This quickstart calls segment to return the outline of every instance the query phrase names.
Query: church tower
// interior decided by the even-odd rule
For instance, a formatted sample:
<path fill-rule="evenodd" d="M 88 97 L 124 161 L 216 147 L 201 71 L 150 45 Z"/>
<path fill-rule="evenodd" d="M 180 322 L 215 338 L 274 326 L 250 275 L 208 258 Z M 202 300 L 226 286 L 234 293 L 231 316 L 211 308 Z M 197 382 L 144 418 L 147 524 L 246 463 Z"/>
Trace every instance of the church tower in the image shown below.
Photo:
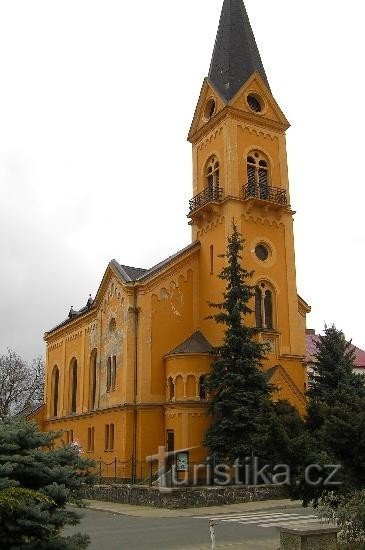
<path fill-rule="evenodd" d="M 255 271 L 252 282 L 256 287 L 256 295 L 252 305 L 252 321 L 260 330 L 260 340 L 269 342 L 271 351 L 266 364 L 283 397 L 289 397 L 299 409 L 304 410 L 305 404 L 304 392 L 306 379 L 303 361 L 305 354 L 305 315 L 311 308 L 297 295 L 293 230 L 293 214 L 289 189 L 285 132 L 289 127 L 289 123 L 272 94 L 243 0 L 224 0 L 217 36 L 208 77 L 204 81 L 188 138 L 193 148 L 193 196 L 189 205 L 189 216 L 193 240 L 201 242 L 200 275 L 200 312 L 201 324 L 208 339 L 217 344 L 217 330 L 213 322 L 204 320 L 210 312 L 207 301 L 220 300 L 223 288 L 217 277 L 224 260 L 217 257 L 224 253 L 233 219 L 245 239 L 244 260 L 247 269 Z"/>

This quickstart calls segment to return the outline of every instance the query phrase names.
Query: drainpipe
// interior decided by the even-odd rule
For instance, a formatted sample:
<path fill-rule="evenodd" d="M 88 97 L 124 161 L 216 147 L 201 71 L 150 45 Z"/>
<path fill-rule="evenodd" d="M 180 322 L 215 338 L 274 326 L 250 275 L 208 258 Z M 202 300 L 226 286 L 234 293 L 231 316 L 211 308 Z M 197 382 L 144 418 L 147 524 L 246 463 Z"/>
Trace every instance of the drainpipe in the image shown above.
<path fill-rule="evenodd" d="M 133 298 L 134 328 L 134 374 L 133 397 L 133 442 L 132 465 L 132 482 L 135 483 L 137 475 L 137 427 L 138 420 L 137 409 L 137 403 L 138 381 L 138 319 L 137 296 L 137 288 L 135 285 L 133 288 Z"/>

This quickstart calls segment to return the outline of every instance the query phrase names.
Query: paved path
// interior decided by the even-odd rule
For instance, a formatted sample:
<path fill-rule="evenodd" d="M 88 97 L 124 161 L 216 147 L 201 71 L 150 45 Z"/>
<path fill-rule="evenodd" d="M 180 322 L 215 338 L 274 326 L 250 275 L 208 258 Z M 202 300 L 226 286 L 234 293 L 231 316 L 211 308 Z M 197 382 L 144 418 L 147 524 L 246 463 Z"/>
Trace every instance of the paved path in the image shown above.
<path fill-rule="evenodd" d="M 215 525 L 217 550 L 276 550 L 280 544 L 276 524 L 300 521 L 306 523 L 317 521 L 311 509 L 306 510 L 285 500 L 280 507 L 276 500 L 276 507 L 267 502 L 199 509 L 179 510 L 164 510 L 152 508 L 133 507 L 115 504 L 113 512 L 104 510 L 111 507 L 112 503 L 97 503 L 97 506 L 105 506 L 103 511 L 88 509 L 81 512 L 84 516 L 80 525 L 67 530 L 66 534 L 78 532 L 88 533 L 91 539 L 89 550 L 210 550 L 209 522 L 214 519 Z"/>

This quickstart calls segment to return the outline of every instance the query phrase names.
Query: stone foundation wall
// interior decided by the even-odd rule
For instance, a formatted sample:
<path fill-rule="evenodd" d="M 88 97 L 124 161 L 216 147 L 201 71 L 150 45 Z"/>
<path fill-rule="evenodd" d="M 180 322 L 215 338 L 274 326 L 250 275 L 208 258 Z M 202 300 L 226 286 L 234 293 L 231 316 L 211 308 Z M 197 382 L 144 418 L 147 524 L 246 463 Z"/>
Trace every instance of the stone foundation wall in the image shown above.
<path fill-rule="evenodd" d="M 152 506 L 160 508 L 174 509 L 215 506 L 238 503 L 280 499 L 287 498 L 285 487 L 273 486 L 248 486 L 210 487 L 189 487 L 166 489 L 154 487 L 138 486 L 116 484 L 104 485 L 85 486 L 83 492 L 83 499 L 96 500 L 144 506 Z"/>

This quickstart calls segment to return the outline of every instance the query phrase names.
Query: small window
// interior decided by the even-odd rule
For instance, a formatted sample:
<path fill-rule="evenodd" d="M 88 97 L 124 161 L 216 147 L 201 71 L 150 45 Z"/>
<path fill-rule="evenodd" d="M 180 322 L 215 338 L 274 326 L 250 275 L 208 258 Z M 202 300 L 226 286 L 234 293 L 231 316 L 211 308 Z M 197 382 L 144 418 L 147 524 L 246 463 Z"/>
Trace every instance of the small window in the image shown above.
<path fill-rule="evenodd" d="M 110 451 L 114 450 L 114 424 L 106 424 L 105 427 L 105 451 Z"/>
<path fill-rule="evenodd" d="M 202 375 L 199 379 L 199 396 L 201 400 L 206 400 L 207 398 L 207 390 L 206 379 L 206 375 Z"/>
<path fill-rule="evenodd" d="M 247 101 L 248 105 L 253 112 L 258 113 L 262 112 L 263 108 L 262 105 L 262 101 L 260 97 L 259 99 L 259 96 L 255 94 L 249 94 L 247 97 Z"/>
<path fill-rule="evenodd" d="M 171 402 L 174 399 L 175 395 L 175 386 L 172 378 L 171 376 L 168 380 L 168 398 Z"/>
<path fill-rule="evenodd" d="M 255 254 L 258 259 L 264 262 L 268 260 L 270 254 L 267 246 L 261 243 L 255 247 Z"/>
<path fill-rule="evenodd" d="M 267 329 L 272 329 L 273 327 L 273 308 L 272 297 L 272 293 L 270 290 L 266 290 L 265 293 L 264 303 L 265 317 L 265 325 Z"/>
<path fill-rule="evenodd" d="M 114 450 L 114 424 L 110 424 L 109 435 L 109 450 Z"/>
<path fill-rule="evenodd" d="M 116 356 L 113 356 L 112 361 L 111 380 L 111 390 L 114 391 L 116 386 Z"/>
<path fill-rule="evenodd" d="M 52 416 L 57 417 L 58 415 L 58 411 L 59 389 L 59 370 L 57 366 L 55 366 L 53 370 L 52 379 L 52 390 L 51 388 L 52 394 Z"/>
<path fill-rule="evenodd" d="M 104 446 L 106 452 L 107 451 L 109 450 L 109 440 L 110 426 L 111 425 L 107 424 L 105 426 L 105 442 Z"/>
<path fill-rule="evenodd" d="M 71 414 L 75 414 L 77 411 L 77 396 L 78 374 L 78 369 L 77 360 L 75 359 L 71 362 L 70 373 L 70 410 Z"/>
<path fill-rule="evenodd" d="M 93 427 L 89 427 L 88 430 L 88 449 L 86 449 L 90 452 L 94 451 L 95 437 L 95 428 Z"/>
<path fill-rule="evenodd" d="M 111 362 L 112 360 L 110 356 L 107 361 L 107 374 L 106 387 L 106 391 L 109 392 L 111 388 L 111 383 L 112 369 Z"/>
<path fill-rule="evenodd" d="M 111 333 L 115 332 L 116 328 L 116 319 L 114 317 L 110 320 L 109 325 L 109 330 Z"/>
<path fill-rule="evenodd" d="M 206 120 L 210 120 L 214 115 L 216 110 L 216 104 L 214 99 L 212 98 L 210 98 L 207 102 L 205 106 L 204 112 L 204 116 Z"/>
<path fill-rule="evenodd" d="M 260 288 L 256 287 L 255 292 L 255 309 L 256 327 L 258 328 L 262 328 L 263 324 L 262 311 L 262 293 Z"/>

